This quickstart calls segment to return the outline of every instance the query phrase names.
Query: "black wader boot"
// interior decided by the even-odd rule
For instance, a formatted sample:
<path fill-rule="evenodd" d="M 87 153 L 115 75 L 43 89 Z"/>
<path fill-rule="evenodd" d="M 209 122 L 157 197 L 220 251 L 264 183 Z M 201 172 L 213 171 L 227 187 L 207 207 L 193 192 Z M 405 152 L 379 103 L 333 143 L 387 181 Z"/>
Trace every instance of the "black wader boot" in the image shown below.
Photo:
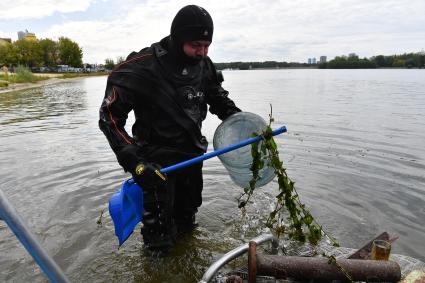
<path fill-rule="evenodd" d="M 198 225 L 195 220 L 195 216 L 202 202 L 202 191 L 203 187 L 202 168 L 202 163 L 200 163 L 184 169 L 180 171 L 176 181 L 176 191 L 174 209 L 174 215 L 179 235 L 192 232 Z"/>
<path fill-rule="evenodd" d="M 167 202 L 166 186 L 144 191 L 144 210 L 142 222 L 143 226 L 141 232 L 145 246 L 148 250 L 166 252 L 174 246 L 177 230 L 170 212 L 171 203 Z"/>
<path fill-rule="evenodd" d="M 196 222 L 195 211 L 188 211 L 188 212 L 180 214 L 175 216 L 175 222 L 179 236 L 183 234 L 189 233 L 193 231 L 198 225 Z"/>

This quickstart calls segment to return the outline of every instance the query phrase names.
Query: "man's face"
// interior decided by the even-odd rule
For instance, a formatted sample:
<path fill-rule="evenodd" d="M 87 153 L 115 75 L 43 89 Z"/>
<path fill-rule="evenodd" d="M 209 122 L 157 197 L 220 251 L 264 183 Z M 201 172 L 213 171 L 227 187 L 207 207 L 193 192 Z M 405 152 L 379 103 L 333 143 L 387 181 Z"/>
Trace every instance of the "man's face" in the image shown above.
<path fill-rule="evenodd" d="M 196 41 L 192 41 L 186 42 L 183 45 L 183 50 L 184 52 L 188 57 L 202 59 L 202 58 L 207 56 L 209 46 L 211 43 L 210 41 L 200 40 Z"/>

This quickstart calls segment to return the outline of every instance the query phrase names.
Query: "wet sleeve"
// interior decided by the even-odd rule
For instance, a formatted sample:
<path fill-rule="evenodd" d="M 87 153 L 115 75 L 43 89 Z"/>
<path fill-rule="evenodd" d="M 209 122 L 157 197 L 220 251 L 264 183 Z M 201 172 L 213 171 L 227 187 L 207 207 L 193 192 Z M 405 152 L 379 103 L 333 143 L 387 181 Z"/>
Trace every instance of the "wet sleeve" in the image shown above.
<path fill-rule="evenodd" d="M 210 60 L 209 69 L 206 98 L 209 105 L 209 111 L 213 114 L 217 115 L 221 120 L 225 120 L 228 117 L 233 114 L 241 111 L 235 104 L 233 100 L 228 97 L 229 92 L 222 87 L 215 68 Z"/>
<path fill-rule="evenodd" d="M 109 77 L 106 89 L 105 95 L 100 108 L 100 112 L 99 127 L 106 137 L 112 149 L 116 155 L 119 163 L 125 170 L 131 172 L 142 159 L 138 152 L 138 147 L 135 143 L 134 139 L 126 132 L 125 127 L 126 121 L 128 117 L 128 113 L 133 110 L 134 104 L 134 93 L 130 90 L 118 84 L 114 84 Z"/>

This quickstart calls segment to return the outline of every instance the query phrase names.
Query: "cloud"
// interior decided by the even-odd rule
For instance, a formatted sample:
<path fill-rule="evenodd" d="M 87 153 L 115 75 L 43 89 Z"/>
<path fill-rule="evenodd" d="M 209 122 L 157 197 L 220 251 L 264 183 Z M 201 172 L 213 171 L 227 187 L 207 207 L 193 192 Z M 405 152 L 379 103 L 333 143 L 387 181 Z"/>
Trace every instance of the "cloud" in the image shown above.
<path fill-rule="evenodd" d="M 318 57 L 325 54 L 330 58 L 339 55 L 355 52 L 362 56 L 370 57 L 378 53 L 390 54 L 419 51 L 425 47 L 425 18 L 422 14 L 425 9 L 425 1 L 411 1 L 407 3 L 400 1 L 354 1 L 350 0 L 336 1 L 275 1 L 271 3 L 250 1 L 239 5 L 235 3 L 219 11 L 217 34 L 215 44 L 226 49 L 218 57 L 234 60 L 279 60 L 304 62 L 310 57 Z"/>
<path fill-rule="evenodd" d="M 21 19 L 39 19 L 44 17 L 49 16 L 56 12 L 63 13 L 67 13 L 81 11 L 85 11 L 90 5 L 90 3 L 94 1 L 86 0 L 63 0 L 59 1 L 51 0 L 41 0 L 37 1 L 27 0 L 0 0 L 0 19 L 4 20 Z"/>
<path fill-rule="evenodd" d="M 260 61 L 269 60 L 306 62 L 307 58 L 325 55 L 329 58 L 354 52 L 363 57 L 369 57 L 378 54 L 394 54 L 419 51 L 425 47 L 425 18 L 422 13 L 425 9 L 425 0 L 412 0 L 408 2 L 391 0 L 342 0 L 338 1 L 330 0 L 313 1 L 309 0 L 288 1 L 268 0 L 251 0 L 215 1 L 201 0 L 196 3 L 207 9 L 213 17 L 215 26 L 213 43 L 210 50 L 211 57 L 216 62 L 239 61 Z M 103 3 L 115 12 L 106 20 L 96 17 L 91 20 L 74 20 L 70 17 L 37 34 L 38 37 L 56 38 L 60 36 L 66 36 L 79 43 L 84 52 L 84 62 L 103 63 L 105 59 L 128 55 L 132 51 L 137 51 L 168 35 L 172 19 L 179 9 L 193 1 L 150 0 L 146 1 L 125 0 L 119 2 L 107 1 Z M 88 1 L 64 1 L 45 9 L 44 13 L 63 12 L 74 9 L 87 9 Z M 18 6 L 23 7 L 24 3 L 35 6 L 39 5 L 20 1 Z"/>
<path fill-rule="evenodd" d="M 165 5 L 160 1 L 149 1 L 143 5 L 131 6 L 131 9 L 117 11 L 116 17 L 107 21 L 70 21 L 66 23 L 53 26 L 44 32 L 39 36 L 56 39 L 61 36 L 66 36 L 77 42 L 82 46 L 84 54 L 84 61 L 94 63 L 103 63 L 106 58 L 111 58 L 115 60 L 117 56 L 127 56 L 130 52 L 139 50 L 159 40 L 164 36 L 168 35 L 171 22 L 175 12 L 179 9 L 180 5 L 176 4 Z M 130 7 L 128 3 L 123 6 Z"/>

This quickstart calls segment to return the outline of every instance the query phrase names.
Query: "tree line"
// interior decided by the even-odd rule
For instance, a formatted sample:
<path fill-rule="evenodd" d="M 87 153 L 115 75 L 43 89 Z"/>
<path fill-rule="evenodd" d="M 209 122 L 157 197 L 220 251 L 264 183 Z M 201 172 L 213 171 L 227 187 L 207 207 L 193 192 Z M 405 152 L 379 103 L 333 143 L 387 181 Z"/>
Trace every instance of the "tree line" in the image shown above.
<path fill-rule="evenodd" d="M 21 65 L 26 66 L 31 68 L 36 67 L 55 67 L 59 65 L 67 65 L 73 67 L 82 67 L 83 63 L 82 61 L 83 53 L 82 49 L 77 43 L 66 37 L 60 37 L 58 41 L 55 41 L 50 39 L 32 40 L 22 39 L 4 45 L 0 45 L 0 66 L 6 65 L 10 67 Z"/>
<path fill-rule="evenodd" d="M 109 70 L 113 70 L 116 66 L 120 64 L 126 60 L 126 58 L 122 56 L 118 56 L 115 62 L 114 59 L 110 58 L 105 59 L 105 63 L 104 65 L 105 69 Z"/>
<path fill-rule="evenodd" d="M 219 70 L 228 69 L 236 69 L 243 70 L 254 69 L 269 68 L 267 69 L 274 68 L 279 68 L 300 67 L 309 67 L 309 65 L 305 63 L 291 62 L 290 63 L 286 62 L 269 61 L 261 62 L 243 62 L 237 61 L 239 62 L 219 63 L 214 63 L 215 67 Z"/>
<path fill-rule="evenodd" d="M 275 68 L 296 67 L 308 67 L 308 64 L 304 63 L 300 63 L 290 62 L 292 63 L 284 62 L 271 61 L 259 62 L 243 62 L 237 61 L 239 62 L 219 63 L 214 63 L 215 67 L 219 70 L 228 69 L 233 69 L 246 70 L 250 69 L 271 68 Z M 115 62 L 113 58 L 106 58 L 104 66 L 105 68 L 111 70 L 121 63 L 127 59 L 122 56 L 118 56 Z"/>
<path fill-rule="evenodd" d="M 364 68 L 389 68 L 393 67 L 400 68 L 425 68 L 425 52 L 419 52 L 417 53 L 407 53 L 400 55 L 393 55 L 387 56 L 383 55 L 379 55 L 371 57 L 370 59 L 366 58 L 361 59 L 357 55 L 347 56 L 338 56 L 328 62 L 324 63 L 321 63 L 317 66 L 320 68 L 339 69 L 343 68 L 345 69 Z"/>
<path fill-rule="evenodd" d="M 368 58 L 360 58 L 356 55 L 344 56 L 338 56 L 326 63 L 312 64 L 293 62 L 279 62 L 275 61 L 255 62 L 241 62 L 219 63 L 215 63 L 215 65 L 218 70 L 229 69 L 236 69 L 243 70 L 269 68 L 267 69 L 280 68 L 303 68 L 307 67 L 314 68 L 328 68 L 332 69 L 345 68 L 379 68 L 392 67 L 401 68 L 399 67 L 408 68 L 425 68 L 425 52 L 419 52 L 417 53 L 407 53 L 400 55 L 389 55 L 391 56 L 379 55 Z"/>
<path fill-rule="evenodd" d="M 83 67 L 82 59 L 83 55 L 82 49 L 77 43 L 66 37 L 60 37 L 58 41 L 54 41 L 50 39 L 32 40 L 28 40 L 24 39 L 2 45 L 0 45 L 0 66 L 7 65 L 8 67 L 21 65 L 29 67 L 55 67 L 59 65 L 67 65 L 73 67 Z M 326 63 L 312 64 L 293 62 L 280 62 L 276 61 L 254 62 L 243 62 L 215 63 L 217 70 L 230 69 L 236 69 L 243 70 L 268 68 L 266 69 L 279 68 L 303 68 L 307 67 L 330 68 L 369 68 L 392 67 L 425 68 L 425 52 L 419 52 L 417 53 L 407 53 L 400 55 L 379 55 L 369 58 L 360 58 L 356 55 L 346 56 L 338 56 Z M 110 70 L 126 59 L 121 56 L 115 61 L 109 57 L 105 61 L 105 68 Z"/>

